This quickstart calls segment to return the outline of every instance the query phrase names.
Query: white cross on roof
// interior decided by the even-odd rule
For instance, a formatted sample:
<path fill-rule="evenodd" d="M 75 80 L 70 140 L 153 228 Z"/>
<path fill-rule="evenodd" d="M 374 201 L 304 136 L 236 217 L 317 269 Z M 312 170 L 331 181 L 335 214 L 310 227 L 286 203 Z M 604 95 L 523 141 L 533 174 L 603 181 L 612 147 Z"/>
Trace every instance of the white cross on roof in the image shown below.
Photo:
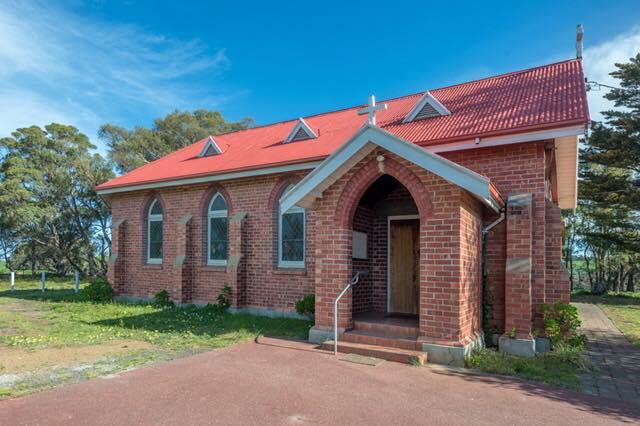
<path fill-rule="evenodd" d="M 376 105 L 375 96 L 371 95 L 369 98 L 369 106 L 365 108 L 361 109 L 357 111 L 358 115 L 369 114 L 368 123 L 375 126 L 376 124 L 376 118 L 375 114 L 377 110 L 387 110 L 387 103 Z"/>

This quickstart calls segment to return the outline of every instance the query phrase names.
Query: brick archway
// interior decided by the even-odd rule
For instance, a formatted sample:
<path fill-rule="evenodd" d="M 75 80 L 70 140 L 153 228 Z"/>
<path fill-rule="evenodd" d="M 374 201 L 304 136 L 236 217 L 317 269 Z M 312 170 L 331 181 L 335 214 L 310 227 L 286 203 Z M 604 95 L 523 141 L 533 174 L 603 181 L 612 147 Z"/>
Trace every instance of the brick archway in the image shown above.
<path fill-rule="evenodd" d="M 395 160 L 389 158 L 385 158 L 383 171 L 380 170 L 376 159 L 372 160 L 360 169 L 360 171 L 351 178 L 344 187 L 345 188 L 338 201 L 335 216 L 336 223 L 341 226 L 348 228 L 352 228 L 352 223 L 356 209 L 361 198 L 367 190 L 377 179 L 383 175 L 388 175 L 399 181 L 410 193 L 418 209 L 421 222 L 424 222 L 432 213 L 432 204 L 426 189 L 417 176 L 410 170 Z"/>

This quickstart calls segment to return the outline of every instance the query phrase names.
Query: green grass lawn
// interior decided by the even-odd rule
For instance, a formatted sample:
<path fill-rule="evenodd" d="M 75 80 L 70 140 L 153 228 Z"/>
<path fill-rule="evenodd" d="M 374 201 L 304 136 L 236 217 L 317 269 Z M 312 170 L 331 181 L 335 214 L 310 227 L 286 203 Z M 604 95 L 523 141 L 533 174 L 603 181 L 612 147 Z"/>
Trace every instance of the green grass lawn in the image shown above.
<path fill-rule="evenodd" d="M 568 388 L 579 391 L 580 387 L 578 375 L 582 371 L 591 371 L 592 366 L 582 350 L 568 350 L 539 354 L 532 358 L 519 357 L 500 353 L 493 349 L 488 348 L 474 352 L 467 362 L 468 367 L 479 369 L 488 373 L 513 376 Z"/>
<path fill-rule="evenodd" d="M 597 296 L 583 292 L 575 292 L 570 299 L 574 302 L 593 303 L 600 307 L 622 333 L 636 346 L 640 346 L 640 292 L 627 292 L 611 293 L 601 296 Z"/>
<path fill-rule="evenodd" d="M 0 398 L 12 397 L 39 389 L 115 372 L 153 361 L 169 359 L 227 346 L 252 339 L 259 334 L 305 339 L 311 325 L 309 321 L 222 313 L 211 306 L 203 307 L 190 306 L 169 308 L 159 308 L 146 304 L 106 303 L 98 304 L 82 301 L 80 295 L 73 292 L 73 278 L 47 278 L 47 292 L 40 292 L 40 277 L 17 277 L 16 291 L 8 291 L 8 277 L 0 274 L 0 348 Z"/>

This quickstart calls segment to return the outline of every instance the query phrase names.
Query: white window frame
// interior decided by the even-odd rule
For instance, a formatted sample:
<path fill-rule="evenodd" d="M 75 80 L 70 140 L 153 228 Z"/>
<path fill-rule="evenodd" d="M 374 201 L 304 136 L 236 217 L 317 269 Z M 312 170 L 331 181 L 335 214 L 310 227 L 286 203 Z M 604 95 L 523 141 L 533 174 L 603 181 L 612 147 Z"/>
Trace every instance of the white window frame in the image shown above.
<path fill-rule="evenodd" d="M 212 266 L 227 266 L 228 262 L 228 245 L 229 241 L 228 236 L 228 205 L 227 201 L 222 194 L 217 193 L 212 197 L 208 206 L 207 213 L 207 227 L 208 231 L 207 236 L 207 265 Z M 227 218 L 227 251 L 225 259 L 211 259 L 211 218 Z M 221 210 L 211 211 L 211 207 L 215 201 L 218 197 L 222 198 L 227 206 L 227 209 Z"/>
<path fill-rule="evenodd" d="M 282 212 L 279 207 L 278 234 L 278 267 L 285 268 L 305 268 L 306 254 L 306 210 L 298 206 L 294 206 L 285 212 Z M 301 261 L 293 261 L 283 260 L 282 255 L 282 244 L 283 218 L 284 214 L 289 214 L 292 213 L 303 213 L 303 256 Z M 283 196 L 293 188 L 292 184 L 283 191 Z"/>
<path fill-rule="evenodd" d="M 162 223 L 162 229 L 164 228 L 164 224 L 163 217 L 164 209 L 162 214 L 150 214 L 156 204 L 159 203 L 158 199 L 154 199 L 148 209 L 147 222 L 147 264 L 162 264 L 163 258 L 151 258 L 151 222 L 156 222 L 158 221 Z M 162 256 L 164 256 L 164 231 L 162 237 Z"/>

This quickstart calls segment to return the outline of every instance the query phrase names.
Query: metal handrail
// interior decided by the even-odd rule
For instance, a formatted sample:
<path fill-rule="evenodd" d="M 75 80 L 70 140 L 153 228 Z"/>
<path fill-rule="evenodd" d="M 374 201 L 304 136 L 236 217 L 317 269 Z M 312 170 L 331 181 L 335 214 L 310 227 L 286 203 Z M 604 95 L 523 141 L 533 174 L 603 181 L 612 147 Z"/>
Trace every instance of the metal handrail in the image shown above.
<path fill-rule="evenodd" d="M 337 297 L 334 302 L 334 355 L 337 355 L 338 349 L 338 302 L 350 288 L 358 284 L 361 275 L 366 275 L 366 271 L 357 271 L 347 285 L 341 292 Z"/>

